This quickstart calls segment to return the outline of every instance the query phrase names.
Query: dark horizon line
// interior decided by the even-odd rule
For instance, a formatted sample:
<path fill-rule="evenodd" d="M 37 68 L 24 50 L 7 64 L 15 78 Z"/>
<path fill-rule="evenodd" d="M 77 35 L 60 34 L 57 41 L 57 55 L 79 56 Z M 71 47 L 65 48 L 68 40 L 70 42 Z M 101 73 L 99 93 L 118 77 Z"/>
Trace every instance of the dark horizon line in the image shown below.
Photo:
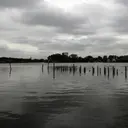
<path fill-rule="evenodd" d="M 53 54 L 47 57 L 47 59 L 42 59 L 44 58 L 40 59 L 34 58 L 29 57 L 31 58 L 24 58 L 8 57 L 0 57 L 0 63 L 24 63 L 39 62 L 45 62 L 52 63 L 50 62 L 60 63 L 71 63 L 84 62 L 82 63 L 89 62 L 115 62 L 113 63 L 120 62 L 128 62 L 128 55 L 123 55 L 119 56 L 115 55 L 109 55 L 99 56 L 95 57 L 90 55 L 83 57 L 81 57 L 76 54 L 72 54 L 68 55 L 68 53 L 61 53 L 63 54 L 55 53 L 57 54 Z"/>

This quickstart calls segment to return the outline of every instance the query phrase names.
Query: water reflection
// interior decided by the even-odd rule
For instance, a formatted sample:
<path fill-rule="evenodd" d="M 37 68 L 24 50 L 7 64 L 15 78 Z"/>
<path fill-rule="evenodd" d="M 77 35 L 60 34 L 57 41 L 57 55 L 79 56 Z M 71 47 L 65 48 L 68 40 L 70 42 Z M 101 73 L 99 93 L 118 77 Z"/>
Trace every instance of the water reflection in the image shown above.
<path fill-rule="evenodd" d="M 4 65 L 0 67 L 0 117 L 0 128 L 11 128 L 9 127 L 17 128 L 69 128 L 92 128 L 96 127 L 101 128 L 122 128 L 128 126 L 128 102 L 127 104 L 128 96 L 128 83 L 124 80 L 127 79 L 127 67 L 118 65 L 114 66 L 104 65 L 95 65 L 87 64 L 89 65 L 82 64 L 52 64 L 48 66 L 44 64 L 42 68 L 41 65 L 33 65 L 28 66 L 24 65 L 21 66 L 13 65 L 13 70 L 11 70 L 11 79 L 8 79 L 8 71 L 10 75 L 10 73 L 7 66 L 6 71 Z"/>
<path fill-rule="evenodd" d="M 97 66 L 95 67 L 93 66 L 87 69 L 87 67 L 81 66 L 77 66 L 73 64 L 74 65 L 69 66 L 65 65 L 65 66 L 58 65 L 60 66 L 55 65 L 57 66 L 53 67 L 52 66 L 47 69 L 48 70 L 48 74 L 50 73 L 50 69 L 53 73 L 53 78 L 57 77 L 55 76 L 55 72 L 58 72 L 62 74 L 68 72 L 69 74 L 73 74 L 73 76 L 76 74 L 80 74 L 78 75 L 82 76 L 86 74 L 90 74 L 88 73 L 91 72 L 92 76 L 95 76 L 96 73 L 97 77 L 101 76 L 102 75 L 102 71 L 103 69 L 103 74 L 106 78 L 106 75 L 109 81 L 110 76 L 111 74 L 113 79 L 114 79 L 116 75 L 117 78 L 120 74 L 121 76 L 121 73 L 119 73 L 119 69 L 113 66 L 105 66 L 101 68 L 102 67 Z M 126 66 L 124 71 L 125 73 L 125 79 L 127 79 L 127 67 Z"/>
<path fill-rule="evenodd" d="M 49 66 L 48 64 L 47 69 L 48 75 L 50 73 L 49 70 Z"/>
<path fill-rule="evenodd" d="M 11 63 L 9 63 L 9 77 L 11 77 L 12 69 Z"/>
<path fill-rule="evenodd" d="M 55 79 L 55 69 L 53 69 L 53 79 Z"/>
<path fill-rule="evenodd" d="M 75 89 L 73 90 L 75 91 L 71 90 L 68 91 L 64 90 L 57 92 L 58 91 L 48 92 L 43 96 L 39 97 L 35 96 L 23 96 L 22 107 L 22 113 L 25 113 L 23 114 L 14 114 L 10 112 L 4 111 L 6 112 L 0 112 L 0 126 L 10 128 L 10 127 L 19 128 L 27 128 L 29 127 L 33 128 L 38 127 L 36 128 L 44 127 L 50 119 L 50 118 L 54 118 L 54 116 L 61 114 L 70 112 L 73 108 L 79 107 L 82 103 L 81 101 L 82 99 L 82 91 L 80 92 L 79 90 Z M 51 126 L 49 126 L 49 128 L 53 127 Z M 77 98 L 76 96 L 77 94 Z"/>
<path fill-rule="evenodd" d="M 103 69 L 103 74 L 105 77 L 106 75 L 109 81 L 110 75 L 112 75 L 112 78 L 115 78 L 115 76 L 120 76 L 122 72 L 123 75 L 123 71 L 121 72 L 120 73 L 118 67 L 117 69 L 113 66 L 106 66 L 102 67 L 102 68 L 98 66 L 94 67 L 92 65 L 92 68 L 88 68 L 80 65 L 81 66 L 74 65 L 76 64 L 70 65 L 63 65 L 65 66 L 58 65 L 60 66 L 56 65 L 55 64 L 54 62 L 52 66 L 49 66 L 49 63 L 47 67 L 47 72 L 50 76 L 51 71 L 52 73 L 53 79 L 57 78 L 56 77 L 56 72 L 63 74 L 66 73 L 73 74 L 74 77 L 74 75 L 79 73 L 80 77 L 81 76 L 83 72 L 84 76 L 85 74 L 89 74 L 90 71 L 93 77 L 96 73 L 97 75 L 97 77 L 102 75 L 102 71 Z M 124 66 L 124 70 L 125 68 L 124 73 L 125 79 L 127 79 L 127 66 Z M 11 77 L 12 72 L 12 68 L 13 67 L 9 68 L 9 77 Z M 42 63 L 42 74 L 44 71 L 44 66 Z"/>

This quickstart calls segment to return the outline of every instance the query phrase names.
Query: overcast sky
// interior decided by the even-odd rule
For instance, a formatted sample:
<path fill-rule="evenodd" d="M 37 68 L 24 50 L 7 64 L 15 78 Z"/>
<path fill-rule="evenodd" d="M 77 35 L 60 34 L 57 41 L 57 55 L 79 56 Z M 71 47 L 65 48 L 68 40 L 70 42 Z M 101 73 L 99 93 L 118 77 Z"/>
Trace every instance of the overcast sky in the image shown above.
<path fill-rule="evenodd" d="M 75 53 L 81 56 L 93 55 L 95 56 L 109 54 L 115 54 L 117 55 L 128 54 L 128 0 L 0 0 L 0 56 L 23 57 L 44 58 L 51 54 L 59 52 L 64 52 Z"/>

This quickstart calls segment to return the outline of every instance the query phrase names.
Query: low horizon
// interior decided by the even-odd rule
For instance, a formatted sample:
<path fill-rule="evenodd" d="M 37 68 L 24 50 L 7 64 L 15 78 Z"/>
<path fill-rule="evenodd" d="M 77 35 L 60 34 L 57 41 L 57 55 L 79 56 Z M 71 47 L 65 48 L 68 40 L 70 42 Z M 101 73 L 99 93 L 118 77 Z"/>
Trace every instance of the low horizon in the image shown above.
<path fill-rule="evenodd" d="M 95 63 L 93 62 L 102 62 L 107 63 L 111 62 L 109 63 L 113 62 L 122 63 L 120 62 L 124 63 L 128 63 L 128 55 L 119 56 L 113 55 L 112 55 L 106 56 L 108 55 L 93 57 L 95 56 L 90 56 L 90 55 L 83 57 L 79 56 L 76 54 L 70 54 L 67 52 L 63 52 L 65 53 L 56 53 L 51 55 L 46 58 L 47 59 L 41 58 L 39 59 L 30 57 L 28 58 L 20 58 L 4 57 L 0 57 L 0 63 L 22 63 L 43 62 L 52 63 L 50 62 L 59 63 L 57 62 L 62 63 L 74 63 L 80 62 L 82 63 L 91 62 Z"/>

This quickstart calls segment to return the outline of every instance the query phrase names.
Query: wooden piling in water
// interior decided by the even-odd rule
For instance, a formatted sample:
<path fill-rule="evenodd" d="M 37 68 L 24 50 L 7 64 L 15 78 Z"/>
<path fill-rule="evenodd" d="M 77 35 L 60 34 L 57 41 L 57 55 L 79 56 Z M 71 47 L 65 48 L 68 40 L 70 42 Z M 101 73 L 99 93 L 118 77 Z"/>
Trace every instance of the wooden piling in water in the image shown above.
<path fill-rule="evenodd" d="M 43 69 L 44 65 L 42 63 L 42 71 L 43 73 Z"/>
<path fill-rule="evenodd" d="M 101 74 L 101 67 L 100 69 L 100 76 Z"/>
<path fill-rule="evenodd" d="M 125 77 L 127 80 L 127 66 L 125 66 Z"/>
<path fill-rule="evenodd" d="M 118 75 L 118 68 L 116 71 L 117 77 Z"/>
<path fill-rule="evenodd" d="M 80 65 L 79 70 L 80 76 L 81 74 L 82 67 Z"/>
<path fill-rule="evenodd" d="M 95 73 L 95 69 L 96 68 L 92 67 L 92 75 L 96 74 Z"/>
<path fill-rule="evenodd" d="M 108 80 L 110 75 L 110 70 L 108 65 L 107 69 L 108 73 L 107 77 L 108 75 Z"/>
<path fill-rule="evenodd" d="M 108 68 L 108 77 L 110 73 L 109 67 Z"/>
<path fill-rule="evenodd" d="M 99 67 L 97 65 L 97 77 L 99 74 Z"/>
<path fill-rule="evenodd" d="M 104 74 L 106 77 L 106 67 L 104 67 Z"/>
<path fill-rule="evenodd" d="M 115 77 L 115 69 L 114 65 L 112 69 L 113 71 L 113 77 Z"/>
<path fill-rule="evenodd" d="M 84 74 L 86 74 L 86 67 L 84 67 Z"/>
<path fill-rule="evenodd" d="M 75 67 L 74 63 L 72 67 L 73 71 L 73 75 L 75 75 L 76 70 Z"/>

